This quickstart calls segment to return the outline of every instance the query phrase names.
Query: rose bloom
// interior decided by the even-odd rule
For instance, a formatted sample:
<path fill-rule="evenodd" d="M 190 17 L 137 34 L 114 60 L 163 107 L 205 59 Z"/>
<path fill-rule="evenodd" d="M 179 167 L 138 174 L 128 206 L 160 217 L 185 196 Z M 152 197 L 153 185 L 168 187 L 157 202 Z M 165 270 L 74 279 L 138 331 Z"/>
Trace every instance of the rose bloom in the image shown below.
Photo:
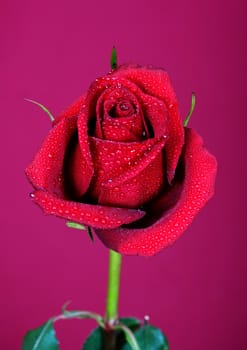
<path fill-rule="evenodd" d="M 174 242 L 188 226 L 199 211 L 213 194 L 216 170 L 216 160 L 203 146 L 201 137 L 192 129 L 183 127 L 176 96 L 167 73 L 161 69 L 129 65 L 123 65 L 101 78 L 97 79 L 92 83 L 87 92 L 55 119 L 52 128 L 26 172 L 35 190 L 32 195 L 33 200 L 48 214 L 52 214 L 89 227 L 107 247 L 123 254 L 149 256 L 153 255 Z"/>

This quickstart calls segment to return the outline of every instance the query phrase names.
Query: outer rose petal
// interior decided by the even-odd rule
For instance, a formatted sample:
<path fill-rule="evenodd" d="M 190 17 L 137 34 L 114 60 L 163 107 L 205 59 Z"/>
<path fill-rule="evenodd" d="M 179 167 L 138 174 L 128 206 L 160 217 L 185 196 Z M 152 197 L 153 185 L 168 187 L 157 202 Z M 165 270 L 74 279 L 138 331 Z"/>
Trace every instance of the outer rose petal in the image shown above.
<path fill-rule="evenodd" d="M 27 176 L 35 188 L 43 189 L 48 190 L 59 195 L 63 195 L 63 176 L 62 172 L 63 168 L 64 157 L 68 143 L 73 135 L 76 131 L 77 127 L 77 117 L 69 117 L 71 118 L 64 119 L 59 123 L 53 127 L 50 131 L 48 135 L 42 145 L 39 151 L 36 155 L 33 161 L 26 170 Z"/>
<path fill-rule="evenodd" d="M 32 197 L 35 203 L 39 205 L 45 212 L 45 213 L 54 215 L 71 220 L 75 222 L 80 223 L 93 228 L 115 228 L 121 225 L 130 223 L 137 220 L 141 218 L 145 215 L 145 211 L 137 210 L 120 208 L 116 208 L 104 206 L 87 204 L 64 200 L 60 198 L 54 196 L 49 193 L 40 190 L 33 193 Z"/>
<path fill-rule="evenodd" d="M 78 197 L 82 196 L 86 191 L 90 183 L 93 171 L 92 168 L 88 167 L 84 156 L 78 148 L 74 153 L 69 155 L 69 165 L 73 172 L 68 181 L 68 173 L 64 171 L 64 167 L 68 154 L 68 145 L 70 145 L 72 138 L 77 132 L 77 117 L 68 117 L 63 119 L 51 129 L 49 133 L 35 157 L 33 161 L 26 170 L 26 174 L 29 179 L 35 188 L 45 190 L 63 197 L 66 197 L 69 187 L 67 182 L 73 182 L 73 196 Z"/>
<path fill-rule="evenodd" d="M 185 163 L 185 177 L 182 191 L 179 199 L 173 209 L 167 212 L 164 212 L 162 217 L 152 225 L 147 228 L 137 229 L 120 228 L 113 230 L 102 230 L 96 229 L 95 232 L 106 246 L 123 254 L 134 255 L 151 256 L 157 253 L 164 248 L 174 243 L 192 221 L 195 216 L 211 197 L 214 192 L 214 187 L 217 164 L 215 158 L 203 147 L 201 138 L 193 129 L 186 129 L 186 139 L 184 152 L 182 156 Z"/>

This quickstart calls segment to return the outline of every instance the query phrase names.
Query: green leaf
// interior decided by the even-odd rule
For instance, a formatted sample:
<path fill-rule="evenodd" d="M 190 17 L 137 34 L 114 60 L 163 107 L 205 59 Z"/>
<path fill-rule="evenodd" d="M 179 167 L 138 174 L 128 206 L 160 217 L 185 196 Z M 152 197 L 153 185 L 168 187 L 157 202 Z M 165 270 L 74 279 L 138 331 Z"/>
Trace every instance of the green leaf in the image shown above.
<path fill-rule="evenodd" d="M 85 350 L 103 350 L 104 342 L 103 328 L 99 327 L 95 329 L 94 329 L 90 335 L 87 338 L 84 344 L 82 349 Z"/>
<path fill-rule="evenodd" d="M 189 121 L 192 114 L 194 110 L 196 101 L 196 97 L 194 93 L 192 93 L 191 105 L 189 113 L 184 121 L 183 126 L 186 127 L 187 127 Z"/>
<path fill-rule="evenodd" d="M 124 334 L 127 342 L 132 350 L 141 350 L 141 348 L 139 346 L 134 334 L 128 327 L 123 324 L 119 323 L 114 328 L 118 330 L 121 330 Z"/>
<path fill-rule="evenodd" d="M 135 330 L 140 327 L 141 323 L 141 321 L 139 319 L 130 317 L 126 317 L 128 318 L 120 318 L 119 321 L 121 323 L 128 327 L 129 329 L 134 330 Z"/>
<path fill-rule="evenodd" d="M 53 116 L 49 110 L 43 105 L 40 103 L 39 103 L 36 101 L 29 99 L 25 99 L 25 100 L 34 104 L 38 106 L 46 113 L 47 113 L 51 121 L 52 122 L 53 122 L 55 118 Z"/>
<path fill-rule="evenodd" d="M 111 67 L 112 69 L 116 69 L 117 67 L 117 55 L 116 48 L 114 47 L 112 48 L 111 57 Z"/>
<path fill-rule="evenodd" d="M 168 343 L 166 338 L 160 329 L 154 327 L 150 325 L 144 325 L 144 326 L 140 328 L 136 331 L 134 333 L 136 339 L 141 350 L 168 350 Z M 126 343 L 122 348 L 121 350 L 132 350 L 129 344 Z"/>
<path fill-rule="evenodd" d="M 46 323 L 41 326 L 40 327 L 30 331 L 25 335 L 24 340 L 22 346 L 22 350 L 58 350 L 58 340 L 56 339 L 55 332 L 53 326 L 53 320 L 51 319 Z"/>

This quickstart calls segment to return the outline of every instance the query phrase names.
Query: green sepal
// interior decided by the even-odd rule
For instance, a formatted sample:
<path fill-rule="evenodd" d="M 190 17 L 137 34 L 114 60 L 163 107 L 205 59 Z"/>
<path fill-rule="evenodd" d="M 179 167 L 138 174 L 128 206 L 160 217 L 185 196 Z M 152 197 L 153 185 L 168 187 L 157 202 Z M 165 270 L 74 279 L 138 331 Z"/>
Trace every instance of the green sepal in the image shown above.
<path fill-rule="evenodd" d="M 111 67 L 113 70 L 117 68 L 117 55 L 116 48 L 113 46 L 111 53 L 111 60 L 110 64 L 111 62 Z"/>
<path fill-rule="evenodd" d="M 81 224 L 75 223 L 76 222 L 67 221 L 66 223 L 67 227 L 72 228 L 78 229 L 81 230 L 87 230 L 89 237 L 93 243 L 94 240 L 93 233 L 90 227 L 89 226 L 87 227 Z"/>
<path fill-rule="evenodd" d="M 92 242 L 94 242 L 93 232 L 92 231 L 91 227 L 88 226 L 87 229 L 88 234 Z"/>
<path fill-rule="evenodd" d="M 25 100 L 34 104 L 40 107 L 49 117 L 51 122 L 53 122 L 55 118 L 53 116 L 51 113 L 45 106 L 38 102 L 30 99 L 25 99 Z"/>
<path fill-rule="evenodd" d="M 56 339 L 55 332 L 53 325 L 53 319 L 50 319 L 50 320 L 41 326 L 33 330 L 28 331 L 25 336 L 23 342 L 22 346 L 22 350 L 59 350 L 58 345 L 58 340 Z"/>
<path fill-rule="evenodd" d="M 186 127 L 187 127 L 188 123 L 193 112 L 195 107 L 196 99 L 195 93 L 192 92 L 191 103 L 190 111 L 189 112 L 183 123 L 183 126 Z"/>
<path fill-rule="evenodd" d="M 135 331 L 134 334 L 138 344 L 141 350 L 168 350 L 168 344 L 167 340 L 165 336 L 159 328 L 154 327 L 150 325 L 145 325 Z M 132 350 L 129 344 L 126 343 L 122 348 L 121 350 Z"/>
<path fill-rule="evenodd" d="M 86 226 L 73 222 L 69 221 L 66 222 L 67 227 L 72 228 L 78 229 L 81 230 L 87 230 Z"/>

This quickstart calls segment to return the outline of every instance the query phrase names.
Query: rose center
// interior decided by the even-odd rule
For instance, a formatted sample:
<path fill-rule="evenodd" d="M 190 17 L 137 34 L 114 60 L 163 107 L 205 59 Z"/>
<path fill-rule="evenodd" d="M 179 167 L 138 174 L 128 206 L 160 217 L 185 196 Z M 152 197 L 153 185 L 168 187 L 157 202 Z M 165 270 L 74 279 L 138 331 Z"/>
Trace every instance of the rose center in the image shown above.
<path fill-rule="evenodd" d="M 122 100 L 117 103 L 111 108 L 109 112 L 109 116 L 112 118 L 122 118 L 126 117 L 131 116 L 136 113 L 136 108 L 131 102 L 126 100 Z"/>

